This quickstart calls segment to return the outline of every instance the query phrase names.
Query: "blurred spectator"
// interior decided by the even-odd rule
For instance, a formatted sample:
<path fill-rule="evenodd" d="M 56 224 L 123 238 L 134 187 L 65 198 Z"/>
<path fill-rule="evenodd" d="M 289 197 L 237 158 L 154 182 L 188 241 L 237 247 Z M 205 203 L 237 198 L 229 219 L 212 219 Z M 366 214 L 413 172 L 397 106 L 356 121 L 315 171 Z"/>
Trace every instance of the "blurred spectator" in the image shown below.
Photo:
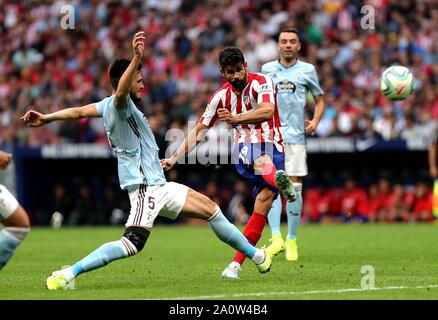
<path fill-rule="evenodd" d="M 400 184 L 395 184 L 388 200 L 388 210 L 387 221 L 392 222 L 409 222 L 414 221 L 412 216 L 410 210 L 409 210 L 412 205 L 413 199 L 413 195 L 405 191 L 404 187 Z"/>
<path fill-rule="evenodd" d="M 55 186 L 53 193 L 53 198 L 52 202 L 53 206 L 52 213 L 56 211 L 62 214 L 64 221 L 66 221 L 70 219 L 71 212 L 73 209 L 73 202 L 72 198 L 67 191 L 64 185 L 63 184 L 59 184 Z"/>
<path fill-rule="evenodd" d="M 410 113 L 409 113 L 405 115 L 404 122 L 404 128 L 401 130 L 400 137 L 401 138 L 405 140 L 411 140 L 411 141 L 422 137 L 422 130 L 420 126 L 415 123 L 415 118 L 414 114 Z"/>
<path fill-rule="evenodd" d="M 365 192 L 362 188 L 357 186 L 355 180 L 350 178 L 346 180 L 345 185 L 342 191 L 339 199 L 341 208 L 340 209 L 340 214 L 343 221 L 354 221 L 367 222 L 369 212 L 367 206 L 367 197 Z"/>
<path fill-rule="evenodd" d="M 415 187 L 413 205 L 413 212 L 415 216 L 415 220 L 421 222 L 428 222 L 433 221 L 432 208 L 432 192 L 425 182 L 418 182 Z"/>
<path fill-rule="evenodd" d="M 125 223 L 128 217 L 129 213 L 129 204 L 125 203 L 126 201 L 118 198 L 115 187 L 110 186 L 106 186 L 104 190 L 103 197 L 102 201 L 98 201 L 97 213 L 92 215 L 94 220 L 91 220 L 90 224 L 121 224 Z"/>
<path fill-rule="evenodd" d="M 303 202 L 305 204 L 303 208 L 303 218 L 305 222 L 312 223 L 319 223 L 317 222 L 326 223 L 335 222 L 339 220 L 339 216 L 338 212 L 334 212 L 333 204 L 335 195 L 334 196 L 334 191 L 330 189 L 327 185 L 321 184 L 318 188 L 310 189 L 304 192 L 305 198 Z"/>
<path fill-rule="evenodd" d="M 359 122 L 359 138 L 364 140 L 369 139 L 374 139 L 378 140 L 382 139 L 382 138 L 381 134 L 380 134 L 374 130 L 373 125 L 373 121 L 372 116 L 368 114 L 364 114 L 360 121 Z"/>
<path fill-rule="evenodd" d="M 392 140 L 397 138 L 398 134 L 395 127 L 396 123 L 396 120 L 394 112 L 390 107 L 388 107 L 384 110 L 383 117 L 380 117 L 375 120 L 373 126 L 375 131 L 381 135 L 384 140 Z"/>
<path fill-rule="evenodd" d="M 104 212 L 98 209 L 95 202 L 93 201 L 91 189 L 88 185 L 85 184 L 79 187 L 79 195 L 75 196 L 73 204 L 73 208 L 67 222 L 70 225 L 95 224 L 97 220 L 101 220 L 101 216 Z"/>

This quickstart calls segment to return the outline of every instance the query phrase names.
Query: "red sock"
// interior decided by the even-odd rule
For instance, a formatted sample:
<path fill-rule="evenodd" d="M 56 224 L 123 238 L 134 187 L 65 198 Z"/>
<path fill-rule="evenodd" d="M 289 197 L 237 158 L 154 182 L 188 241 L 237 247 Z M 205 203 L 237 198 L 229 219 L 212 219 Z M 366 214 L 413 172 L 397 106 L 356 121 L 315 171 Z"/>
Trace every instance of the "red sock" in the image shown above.
<path fill-rule="evenodd" d="M 270 163 L 267 163 L 263 166 L 262 171 L 262 176 L 265 181 L 272 186 L 276 188 L 278 188 L 275 182 L 275 174 L 277 170 L 274 164 Z"/>
<path fill-rule="evenodd" d="M 267 217 L 256 212 L 254 212 L 251 216 L 244 229 L 243 234 L 248 240 L 250 244 L 255 245 L 261 237 L 263 229 L 267 222 Z M 240 252 L 237 252 L 232 260 L 242 265 L 246 257 L 245 255 Z"/>

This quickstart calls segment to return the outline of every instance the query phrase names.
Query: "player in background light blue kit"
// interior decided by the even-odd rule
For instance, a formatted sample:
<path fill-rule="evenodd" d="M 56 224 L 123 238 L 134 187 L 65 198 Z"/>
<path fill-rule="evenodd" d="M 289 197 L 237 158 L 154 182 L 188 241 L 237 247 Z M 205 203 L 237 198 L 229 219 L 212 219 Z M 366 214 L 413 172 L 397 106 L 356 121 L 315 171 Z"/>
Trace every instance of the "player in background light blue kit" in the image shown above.
<path fill-rule="evenodd" d="M 271 243 L 265 251 L 273 257 L 281 251 L 286 250 L 286 260 L 295 261 L 299 258 L 296 240 L 302 207 L 302 177 L 308 174 L 306 158 L 306 142 L 305 133 L 313 135 L 323 115 L 325 108 L 323 97 L 324 93 L 319 84 L 317 74 L 313 65 L 299 60 L 297 56 L 301 46 L 297 30 L 292 28 L 286 28 L 279 31 L 278 44 L 280 59 L 266 63 L 262 67 L 261 72 L 268 75 L 273 79 L 277 93 L 277 103 L 281 124 L 281 131 L 283 135 L 285 148 L 285 171 L 290 177 L 295 187 L 297 198 L 296 202 L 287 202 L 286 208 L 288 224 L 288 234 L 284 242 L 280 229 L 282 206 L 281 197 L 277 197 L 268 215 L 268 219 L 272 234 Z M 305 118 L 305 108 L 309 90 L 313 96 L 316 103 L 313 119 L 309 120 Z"/>
<path fill-rule="evenodd" d="M 251 259 L 255 264 L 259 272 L 264 273 L 269 271 L 272 259 L 262 249 L 258 249 L 251 245 L 238 229 L 226 219 L 218 205 L 204 195 L 182 184 L 166 181 L 158 155 L 158 149 L 148 121 L 132 100 L 139 100 L 143 86 L 141 71 L 141 60 L 144 47 L 144 32 L 138 32 L 131 43 L 134 54 L 133 60 L 118 59 L 110 66 L 109 75 L 113 89 L 113 95 L 99 102 L 76 108 L 68 108 L 46 115 L 30 110 L 20 118 L 31 127 L 37 127 L 53 121 L 97 117 L 102 116 L 110 145 L 117 157 L 120 186 L 129 192 L 131 209 L 123 236 L 119 240 L 106 243 L 67 269 L 54 271 L 46 280 L 46 286 L 50 291 L 68 287 L 69 283 L 80 274 L 102 267 L 113 261 L 135 255 L 142 250 L 148 238 L 155 219 L 158 215 L 176 219 L 181 212 L 182 216 L 206 220 L 218 238 Z"/>

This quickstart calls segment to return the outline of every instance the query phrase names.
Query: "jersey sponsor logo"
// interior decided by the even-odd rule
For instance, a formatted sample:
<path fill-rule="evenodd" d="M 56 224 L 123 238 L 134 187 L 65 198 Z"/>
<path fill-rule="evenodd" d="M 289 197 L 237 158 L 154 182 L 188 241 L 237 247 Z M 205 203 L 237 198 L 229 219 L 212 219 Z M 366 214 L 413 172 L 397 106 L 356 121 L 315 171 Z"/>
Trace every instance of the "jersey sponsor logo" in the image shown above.
<path fill-rule="evenodd" d="M 281 93 L 290 94 L 295 92 L 296 90 L 296 85 L 292 82 L 286 79 L 285 79 L 280 82 L 276 84 L 276 89 L 277 93 Z"/>

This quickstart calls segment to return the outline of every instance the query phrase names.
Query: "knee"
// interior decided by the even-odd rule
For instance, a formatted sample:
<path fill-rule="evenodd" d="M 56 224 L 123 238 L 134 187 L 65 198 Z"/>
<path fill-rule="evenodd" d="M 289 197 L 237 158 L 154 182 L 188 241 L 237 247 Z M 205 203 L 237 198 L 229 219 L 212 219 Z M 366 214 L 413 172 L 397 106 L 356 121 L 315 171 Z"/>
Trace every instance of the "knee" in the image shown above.
<path fill-rule="evenodd" d="M 136 249 L 136 253 L 140 252 L 144 247 L 149 236 L 150 232 L 150 231 L 144 228 L 136 226 L 130 226 L 132 227 L 127 227 L 123 235 L 123 237 L 130 241 L 135 247 Z"/>
<path fill-rule="evenodd" d="M 259 171 L 261 172 L 265 163 L 266 163 L 266 161 L 263 156 L 258 158 L 254 161 L 254 163 L 253 168 L 255 172 L 259 172 Z"/>
<path fill-rule="evenodd" d="M 219 207 L 219 205 L 214 201 L 208 197 L 204 195 L 201 196 L 204 196 L 200 199 L 200 203 L 199 212 L 201 215 L 201 219 L 207 219 L 207 220 L 213 216 L 215 214 Z"/>
<path fill-rule="evenodd" d="M 216 213 L 219 208 L 219 205 L 215 202 L 213 200 L 209 199 L 209 200 L 206 204 L 206 208 L 208 215 L 212 216 Z"/>
<path fill-rule="evenodd" d="M 256 171 L 257 172 L 262 170 L 263 165 L 263 161 L 259 160 L 261 159 L 256 159 L 258 160 L 255 160 L 253 167 L 254 171 Z"/>
<path fill-rule="evenodd" d="M 272 163 L 272 159 L 266 154 L 263 155 L 259 157 L 254 161 L 254 165 L 253 167 L 255 171 L 260 171 L 263 169 L 264 165 L 268 163 Z"/>

